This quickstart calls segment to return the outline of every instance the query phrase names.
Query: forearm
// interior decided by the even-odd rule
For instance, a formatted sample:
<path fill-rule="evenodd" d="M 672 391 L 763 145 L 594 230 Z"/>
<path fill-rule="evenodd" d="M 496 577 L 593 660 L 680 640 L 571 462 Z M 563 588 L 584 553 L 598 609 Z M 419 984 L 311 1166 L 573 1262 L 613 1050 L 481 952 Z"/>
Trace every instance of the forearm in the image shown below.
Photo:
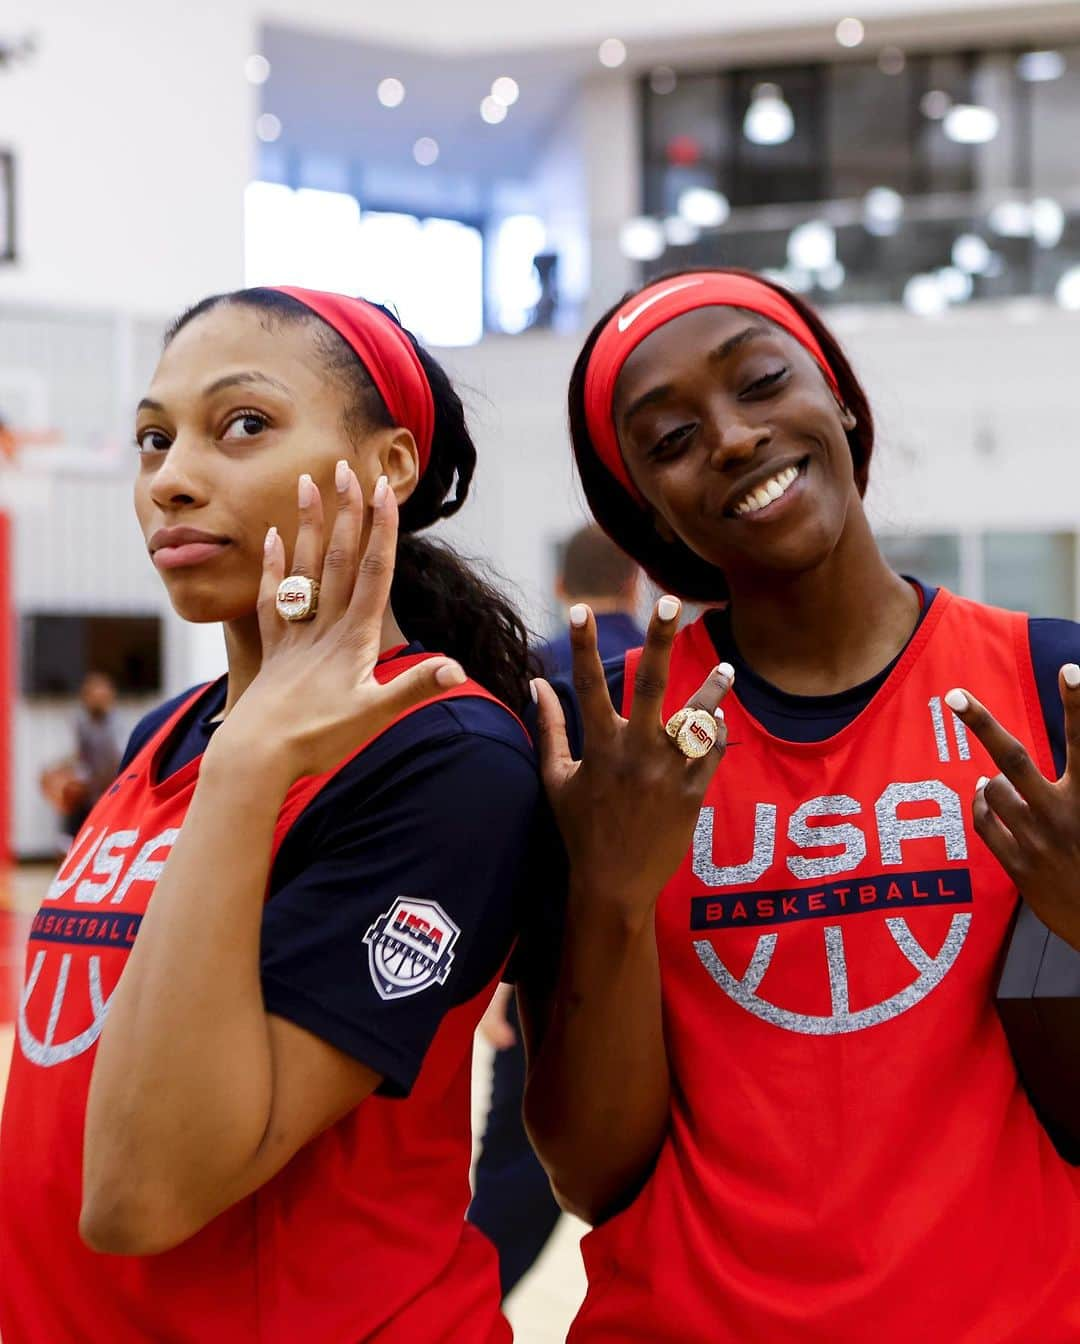
<path fill-rule="evenodd" d="M 236 768 L 207 754 L 185 823 L 164 869 L 113 998 L 98 1047 L 88 1101 L 84 1158 L 84 1219 L 98 1227 L 143 1228 L 177 1226 L 195 1231 L 206 1218 L 241 1195 L 245 1170 L 253 1163 L 265 1134 L 273 1099 L 272 1055 L 259 975 L 260 929 L 275 821 L 289 782 L 259 762 Z"/>
<path fill-rule="evenodd" d="M 562 964 L 546 1029 L 530 1066 L 525 1105 L 527 1127 L 563 1206 L 594 1223 L 649 1172 L 667 1130 L 670 1100 L 670 1077 L 663 1031 L 659 967 L 653 917 L 632 921 L 578 892 L 571 893 Z"/>

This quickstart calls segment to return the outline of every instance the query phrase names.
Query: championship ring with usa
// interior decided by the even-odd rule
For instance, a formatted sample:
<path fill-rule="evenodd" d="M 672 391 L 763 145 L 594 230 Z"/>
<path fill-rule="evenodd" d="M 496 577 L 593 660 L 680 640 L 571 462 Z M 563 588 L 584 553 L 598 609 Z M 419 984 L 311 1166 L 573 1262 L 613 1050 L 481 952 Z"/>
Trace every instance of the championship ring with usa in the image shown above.
<path fill-rule="evenodd" d="M 276 595 L 276 608 L 279 615 L 287 621 L 294 622 L 310 620 L 316 615 L 318 607 L 319 582 L 300 575 L 293 575 L 286 578 L 279 584 Z"/>
<path fill-rule="evenodd" d="M 682 754 L 692 760 L 705 757 L 717 742 L 718 732 L 716 718 L 706 710 L 694 708 L 685 708 L 676 712 L 668 721 L 665 727 L 668 735 Z"/>

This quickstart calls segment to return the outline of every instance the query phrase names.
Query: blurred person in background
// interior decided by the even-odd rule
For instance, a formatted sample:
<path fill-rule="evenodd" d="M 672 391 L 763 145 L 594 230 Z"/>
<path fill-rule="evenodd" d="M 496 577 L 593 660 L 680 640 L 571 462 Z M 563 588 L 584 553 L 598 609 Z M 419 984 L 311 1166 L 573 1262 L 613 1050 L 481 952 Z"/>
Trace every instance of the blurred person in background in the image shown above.
<path fill-rule="evenodd" d="M 121 756 L 115 720 L 116 688 L 110 677 L 100 672 L 90 672 L 82 683 L 74 725 L 75 749 L 71 756 L 45 768 L 41 777 L 42 793 L 58 815 L 63 841 L 59 848 L 62 855 L 83 826 L 92 808 L 115 777 Z"/>
<path fill-rule="evenodd" d="M 223 622 L 229 673 L 154 710 L 133 732 L 117 780 L 91 812 L 34 921 L 0 1144 L 0 1323 L 4 1343 L 283 1340 L 320 1344 L 488 1344 L 508 1340 L 493 1247 L 467 1223 L 472 1039 L 517 932 L 516 888 L 540 790 L 530 741 L 516 715 L 528 700 L 528 637 L 514 610 L 451 551 L 414 535 L 464 504 L 477 460 L 460 401 L 442 368 L 384 308 L 313 290 L 253 289 L 205 300 L 176 321 L 136 419 L 136 511 L 155 567 L 183 619 Z"/>
<path fill-rule="evenodd" d="M 493 1241 L 499 1253 L 501 1287 L 504 1298 L 533 1265 L 548 1241 L 561 1213 L 546 1173 L 536 1157 L 523 1125 L 522 1104 L 525 1080 L 525 1058 L 512 985 L 501 984 L 479 1026 L 494 1050 L 491 1103 L 475 1173 L 475 1191 L 468 1217 Z M 643 633 L 637 621 L 641 574 L 639 567 L 594 524 L 577 529 L 564 545 L 555 584 L 555 596 L 566 607 L 586 602 L 596 615 L 598 645 L 602 659 L 616 659 L 642 643 Z M 568 676 L 572 667 L 569 637 L 561 634 L 537 650 L 546 677 Z"/>
<path fill-rule="evenodd" d="M 802 298 L 742 271 L 675 272 L 626 297 L 595 326 L 578 358 L 568 391 L 573 449 L 595 518 L 668 594 L 657 602 L 642 651 L 605 670 L 587 605 L 570 611 L 576 698 L 537 682 L 545 781 L 570 859 L 563 927 L 518 963 L 519 1003 L 529 1059 L 525 1119 L 562 1202 L 595 1226 L 582 1244 L 589 1286 L 570 1344 L 866 1344 L 1035 1344 L 1074 1344 L 1080 1335 L 1080 1178 L 1065 1134 L 1058 1149 L 1023 1088 L 995 1002 L 995 981 L 1022 894 L 1028 906 L 1069 948 L 1080 949 L 1080 625 L 991 608 L 892 571 L 875 542 L 863 505 L 875 435 L 871 405 L 836 337 Z M 679 631 L 680 598 L 712 604 L 731 600 Z"/>

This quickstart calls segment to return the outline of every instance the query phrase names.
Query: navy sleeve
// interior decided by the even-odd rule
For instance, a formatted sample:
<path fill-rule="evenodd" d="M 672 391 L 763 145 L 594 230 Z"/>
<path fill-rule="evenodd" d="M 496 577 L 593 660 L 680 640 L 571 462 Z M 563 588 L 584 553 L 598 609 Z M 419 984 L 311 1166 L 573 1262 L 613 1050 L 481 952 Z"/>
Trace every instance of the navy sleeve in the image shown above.
<path fill-rule="evenodd" d="M 1060 777 L 1065 768 L 1066 748 L 1063 710 L 1058 685 L 1058 676 L 1061 666 L 1068 662 L 1080 663 L 1080 624 L 1068 620 L 1052 618 L 1030 618 L 1029 623 L 1029 641 L 1033 667 L 1043 714 L 1057 771 Z"/>
<path fill-rule="evenodd" d="M 276 859 L 262 929 L 262 980 L 266 1010 L 295 1022 L 383 1075 L 382 1095 L 407 1096 L 445 1012 L 477 995 L 504 966 L 520 922 L 523 874 L 540 788 L 533 755 L 524 733 L 504 709 L 484 701 L 459 700 L 431 706 L 410 716 L 356 757 L 323 790 L 292 827 Z"/>

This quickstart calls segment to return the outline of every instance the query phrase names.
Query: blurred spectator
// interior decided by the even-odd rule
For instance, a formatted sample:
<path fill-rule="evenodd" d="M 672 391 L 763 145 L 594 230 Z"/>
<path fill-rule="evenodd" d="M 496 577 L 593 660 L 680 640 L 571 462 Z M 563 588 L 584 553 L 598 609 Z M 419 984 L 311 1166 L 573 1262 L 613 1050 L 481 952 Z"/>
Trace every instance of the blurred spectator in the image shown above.
<path fill-rule="evenodd" d="M 530 1146 L 521 1115 L 525 1076 L 525 1059 L 512 987 L 504 984 L 497 991 L 478 1028 L 495 1050 L 491 1104 L 475 1175 L 475 1192 L 468 1216 L 494 1243 L 499 1253 L 502 1294 L 505 1298 L 541 1254 L 561 1214 L 544 1171 Z M 596 616 L 600 654 L 606 661 L 642 644 L 644 635 L 635 618 L 641 570 L 598 527 L 590 525 L 575 532 L 566 544 L 554 590 L 566 608 L 581 602 L 590 606 Z M 569 636 L 564 632 L 537 650 L 547 677 L 568 676 L 572 668 Z"/>
<path fill-rule="evenodd" d="M 75 721 L 75 751 L 73 756 L 46 769 L 41 778 L 42 791 L 60 815 L 61 830 L 66 837 L 74 839 L 95 803 L 115 777 L 121 758 L 114 713 L 117 688 L 106 674 L 92 672 L 85 678 L 80 691 L 80 702 Z"/>

